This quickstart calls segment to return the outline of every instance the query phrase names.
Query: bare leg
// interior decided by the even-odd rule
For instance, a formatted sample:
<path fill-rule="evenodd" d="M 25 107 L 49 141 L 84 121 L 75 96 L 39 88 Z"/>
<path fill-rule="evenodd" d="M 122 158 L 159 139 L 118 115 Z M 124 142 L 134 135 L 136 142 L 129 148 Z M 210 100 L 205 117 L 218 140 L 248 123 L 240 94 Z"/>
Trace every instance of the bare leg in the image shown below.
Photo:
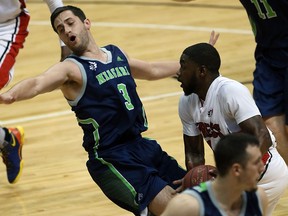
<path fill-rule="evenodd" d="M 175 190 L 169 186 L 167 186 L 163 188 L 151 202 L 149 205 L 149 211 L 153 213 L 155 215 L 159 215 L 163 212 L 166 207 L 168 203 L 172 198 L 174 195 L 175 197 Z"/>
<path fill-rule="evenodd" d="M 286 163 L 287 166 L 288 164 L 288 126 L 286 125 L 285 124 L 285 115 L 278 115 L 280 116 L 275 116 L 267 118 L 264 119 L 265 123 L 270 130 L 271 130 L 274 135 L 276 139 L 277 145 L 277 149 L 280 154 L 283 158 Z"/>

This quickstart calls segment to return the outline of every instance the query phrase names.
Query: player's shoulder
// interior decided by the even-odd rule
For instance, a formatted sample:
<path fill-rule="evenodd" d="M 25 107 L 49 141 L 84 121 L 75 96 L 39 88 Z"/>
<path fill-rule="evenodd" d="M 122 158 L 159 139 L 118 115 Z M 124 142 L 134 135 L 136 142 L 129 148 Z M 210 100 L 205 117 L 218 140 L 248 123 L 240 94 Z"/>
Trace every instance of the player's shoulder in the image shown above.
<path fill-rule="evenodd" d="M 102 47 L 101 48 L 101 49 L 105 49 L 110 51 L 113 52 L 120 52 L 118 51 L 123 52 L 121 48 L 118 46 L 114 44 L 109 44 L 107 45 L 106 45 Z"/>
<path fill-rule="evenodd" d="M 216 82 L 216 86 L 224 87 L 227 88 L 240 87 L 244 87 L 244 85 L 238 81 L 233 79 L 231 79 L 227 77 L 220 76 L 215 80 Z"/>
<path fill-rule="evenodd" d="M 184 216 L 194 216 L 199 215 L 199 202 L 192 196 L 191 196 L 188 194 L 180 193 L 182 194 L 178 194 L 173 198 L 169 202 L 167 207 L 162 215 L 163 216 L 181 215 Z"/>
<path fill-rule="evenodd" d="M 245 92 L 250 94 L 248 88 L 244 85 L 238 81 L 225 77 L 220 77 L 217 79 L 217 83 L 214 88 L 218 93 L 219 94 L 225 95 L 227 96 L 235 94 L 235 95 L 239 94 L 243 94 Z M 219 90 L 216 90 L 217 89 Z"/>

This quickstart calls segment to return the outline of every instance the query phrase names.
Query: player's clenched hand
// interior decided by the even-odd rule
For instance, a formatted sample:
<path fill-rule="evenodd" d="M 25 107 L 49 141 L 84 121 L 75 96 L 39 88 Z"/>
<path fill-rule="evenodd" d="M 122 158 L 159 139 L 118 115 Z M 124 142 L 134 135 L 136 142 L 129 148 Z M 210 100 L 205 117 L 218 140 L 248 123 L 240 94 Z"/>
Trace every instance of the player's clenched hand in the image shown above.
<path fill-rule="evenodd" d="M 12 96 L 10 94 L 6 93 L 2 93 L 1 95 L 0 93 L 0 104 L 10 104 L 14 102 L 14 100 Z"/>

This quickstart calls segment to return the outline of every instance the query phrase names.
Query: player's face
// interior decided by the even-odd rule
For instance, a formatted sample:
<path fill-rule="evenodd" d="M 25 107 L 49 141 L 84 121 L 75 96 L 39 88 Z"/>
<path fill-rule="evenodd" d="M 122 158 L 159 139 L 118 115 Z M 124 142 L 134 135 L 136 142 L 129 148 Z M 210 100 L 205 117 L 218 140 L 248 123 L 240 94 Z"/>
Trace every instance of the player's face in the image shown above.
<path fill-rule="evenodd" d="M 261 174 L 263 172 L 264 168 L 264 166 L 262 160 L 262 155 L 260 150 L 259 147 L 255 146 L 248 146 L 246 150 L 249 155 L 249 160 L 247 163 L 245 168 L 243 168 L 243 174 L 241 178 L 244 183 L 246 186 L 246 191 L 252 191 L 257 189 L 257 184 Z"/>
<path fill-rule="evenodd" d="M 185 94 L 185 95 L 189 95 L 192 93 L 197 93 L 199 83 L 197 77 L 197 75 L 199 71 L 199 66 L 188 58 L 188 56 L 184 54 L 182 54 L 180 58 L 180 64 L 181 66 L 178 75 L 178 81 L 181 82 L 181 87 L 182 87 Z"/>
<path fill-rule="evenodd" d="M 81 55 L 87 48 L 89 40 L 88 39 L 88 35 L 87 31 L 90 27 L 90 22 L 86 19 L 83 24 L 83 22 L 69 10 L 66 10 L 59 14 L 56 18 L 54 22 L 54 25 L 59 36 L 62 41 L 76 54 Z"/>

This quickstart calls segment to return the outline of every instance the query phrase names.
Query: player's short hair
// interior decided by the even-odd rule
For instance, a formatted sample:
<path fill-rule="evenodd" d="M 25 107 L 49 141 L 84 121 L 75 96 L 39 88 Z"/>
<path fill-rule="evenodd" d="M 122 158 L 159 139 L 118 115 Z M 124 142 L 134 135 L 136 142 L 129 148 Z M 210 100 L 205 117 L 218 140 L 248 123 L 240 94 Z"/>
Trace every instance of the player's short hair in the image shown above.
<path fill-rule="evenodd" d="M 207 43 L 200 43 L 193 45 L 186 48 L 182 53 L 188 56 L 190 60 L 194 62 L 200 66 L 205 66 L 209 70 L 213 72 L 216 71 L 218 72 L 219 69 L 221 64 L 221 59 L 219 54 L 215 47 Z"/>
<path fill-rule="evenodd" d="M 79 8 L 71 5 L 66 5 L 68 6 L 63 6 L 56 9 L 54 11 L 51 15 L 50 17 L 50 21 L 54 31 L 57 33 L 57 31 L 54 25 L 54 22 L 57 16 L 64 11 L 69 10 L 83 22 L 86 18 L 86 16 L 83 11 Z"/>
<path fill-rule="evenodd" d="M 249 155 L 246 151 L 247 147 L 250 146 L 260 146 L 259 141 L 255 136 L 249 134 L 243 133 L 234 133 L 225 136 L 221 138 L 219 142 L 217 144 L 215 149 L 214 150 L 214 156 L 215 162 L 218 172 L 219 176 L 224 176 L 226 175 L 233 164 L 238 163 L 242 165 L 240 166 L 246 167 L 246 165 L 248 161 Z"/>

